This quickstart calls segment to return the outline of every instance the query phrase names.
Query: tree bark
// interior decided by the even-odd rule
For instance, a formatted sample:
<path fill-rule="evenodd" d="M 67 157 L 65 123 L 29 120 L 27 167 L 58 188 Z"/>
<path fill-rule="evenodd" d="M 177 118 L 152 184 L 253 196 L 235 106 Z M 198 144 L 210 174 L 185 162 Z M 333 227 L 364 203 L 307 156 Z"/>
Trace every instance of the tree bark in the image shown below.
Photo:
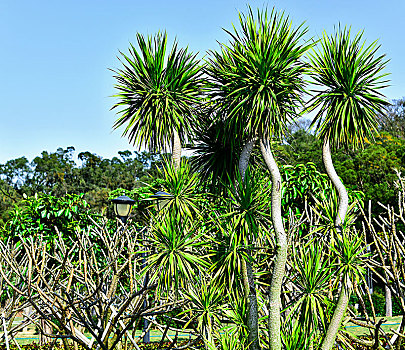
<path fill-rule="evenodd" d="M 323 160 L 326 171 L 334 186 L 338 192 L 339 198 L 338 212 L 335 220 L 335 224 L 337 233 L 342 233 L 342 225 L 344 222 L 348 208 L 349 200 L 347 190 L 337 174 L 333 164 L 330 148 L 330 144 L 329 140 L 325 140 L 323 146 Z M 333 347 L 340 325 L 348 304 L 349 298 L 349 286 L 342 282 L 339 298 L 332 318 L 321 346 L 321 350 L 329 350 Z M 350 283 L 348 280 L 346 283 Z"/>
<path fill-rule="evenodd" d="M 280 333 L 281 323 L 280 319 L 281 303 L 281 291 L 282 283 L 285 273 L 285 268 L 287 257 L 287 239 L 283 223 L 281 212 L 281 177 L 279 169 L 271 151 L 269 140 L 261 139 L 260 142 L 261 151 L 267 166 L 271 174 L 272 182 L 271 212 L 273 225 L 275 233 L 276 247 L 276 252 L 272 276 L 269 289 L 269 319 L 268 323 L 269 335 L 269 350 L 281 350 L 282 347 Z"/>
<path fill-rule="evenodd" d="M 392 296 L 390 288 L 389 289 L 388 285 L 385 285 L 385 311 L 386 317 L 392 317 Z"/>
<path fill-rule="evenodd" d="M 349 200 L 347 191 L 344 185 L 337 174 L 332 161 L 331 153 L 330 148 L 330 144 L 328 140 L 325 140 L 323 147 L 323 160 L 326 171 L 334 186 L 338 192 L 339 198 L 338 213 L 335 219 L 335 224 L 338 232 L 341 232 L 341 226 L 345 219 L 348 208 Z"/>
<path fill-rule="evenodd" d="M 343 317 L 346 311 L 349 302 L 350 294 L 350 285 L 346 284 L 342 284 L 342 288 L 341 288 L 337 304 L 331 321 L 328 327 L 328 329 L 320 349 L 323 350 L 330 350 L 333 346 Z"/>
<path fill-rule="evenodd" d="M 258 327 L 258 309 L 256 289 L 254 281 L 253 271 L 250 262 L 243 260 L 242 263 L 242 275 L 244 290 L 244 294 L 247 305 L 247 320 L 248 336 L 249 350 L 260 350 Z M 245 176 L 249 161 L 256 139 L 252 139 L 245 144 L 240 155 L 239 166 L 239 171 L 243 183 L 245 180 Z M 250 256 L 250 251 L 247 251 L 248 255 Z"/>
<path fill-rule="evenodd" d="M 181 156 L 182 149 L 181 142 L 178 131 L 176 130 L 173 131 L 172 140 L 172 161 L 175 168 L 177 170 L 180 168 Z"/>
<path fill-rule="evenodd" d="M 242 181 L 244 181 L 247 168 L 249 164 L 250 156 L 256 141 L 256 137 L 246 143 L 243 147 L 239 160 L 239 172 L 242 179 Z"/>

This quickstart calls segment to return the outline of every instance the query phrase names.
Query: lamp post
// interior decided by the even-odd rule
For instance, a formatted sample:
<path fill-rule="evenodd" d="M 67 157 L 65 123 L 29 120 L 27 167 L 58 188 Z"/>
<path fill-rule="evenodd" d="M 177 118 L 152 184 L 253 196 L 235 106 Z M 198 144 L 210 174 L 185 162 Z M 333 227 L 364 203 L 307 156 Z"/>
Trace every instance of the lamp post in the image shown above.
<path fill-rule="evenodd" d="M 132 208 L 136 201 L 132 199 L 124 194 L 118 197 L 111 200 L 112 203 L 113 201 L 114 207 L 114 211 L 116 215 L 120 220 L 123 224 L 126 224 L 127 220 Z"/>
<path fill-rule="evenodd" d="M 148 198 L 152 199 L 155 203 L 155 207 L 158 212 L 164 208 L 168 203 L 169 201 L 173 196 L 167 192 L 159 191 L 153 195 Z M 150 343 L 150 331 L 148 330 L 149 326 L 149 321 L 145 318 L 144 317 L 143 332 L 145 333 L 143 338 L 143 342 L 146 343 Z M 142 253 L 142 269 L 146 268 L 146 252 Z M 147 286 L 149 277 L 148 273 L 147 271 L 145 278 L 145 286 Z M 144 299 L 143 306 L 145 310 L 147 306 L 147 301 L 145 300 Z"/>

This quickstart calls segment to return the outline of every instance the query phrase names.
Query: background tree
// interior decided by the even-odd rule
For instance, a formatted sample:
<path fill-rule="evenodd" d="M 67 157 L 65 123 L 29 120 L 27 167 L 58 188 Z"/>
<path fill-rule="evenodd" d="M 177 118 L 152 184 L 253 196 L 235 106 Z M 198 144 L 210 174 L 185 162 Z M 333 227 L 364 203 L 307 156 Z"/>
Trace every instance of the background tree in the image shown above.
<path fill-rule="evenodd" d="M 389 133 L 393 136 L 401 139 L 405 138 L 405 98 L 397 100 L 393 100 L 391 104 L 387 108 L 386 112 L 379 114 L 380 130 L 385 131 Z"/>

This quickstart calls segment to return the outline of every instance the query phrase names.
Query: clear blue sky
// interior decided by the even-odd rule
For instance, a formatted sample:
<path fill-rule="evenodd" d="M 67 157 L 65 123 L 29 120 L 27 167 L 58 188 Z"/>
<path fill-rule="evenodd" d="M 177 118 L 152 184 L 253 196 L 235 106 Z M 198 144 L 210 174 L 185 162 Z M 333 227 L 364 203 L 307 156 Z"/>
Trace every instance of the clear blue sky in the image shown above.
<path fill-rule="evenodd" d="M 126 51 L 129 42 L 135 42 L 135 32 L 152 34 L 159 30 L 167 30 L 170 38 L 177 37 L 181 45 L 189 45 L 191 50 L 200 52 L 202 57 L 207 50 L 218 48 L 216 40 L 223 41 L 228 39 L 221 28 L 230 28 L 232 23 L 237 23 L 238 10 L 244 11 L 248 2 L 253 8 L 266 6 L 285 10 L 296 24 L 306 21 L 312 36 L 321 36 L 323 29 L 330 33 L 337 23 L 351 25 L 354 31 L 364 29 L 367 40 L 381 39 L 382 51 L 390 60 L 387 71 L 391 73 L 391 86 L 384 91 L 388 98 L 397 99 L 405 96 L 405 64 L 404 26 L 405 0 L 381 1 L 371 0 L 333 0 L 234 1 L 220 0 L 216 1 L 144 0 L 98 0 L 64 1 L 0 0 L 0 163 L 24 155 L 30 160 L 44 150 L 53 152 L 59 147 L 76 146 L 76 153 L 87 150 L 108 158 L 116 155 L 118 150 L 133 149 L 121 135 L 121 131 L 111 131 L 115 116 L 110 109 L 115 100 L 109 96 L 114 94 L 112 73 L 107 69 L 119 67 L 117 58 L 118 50 Z"/>

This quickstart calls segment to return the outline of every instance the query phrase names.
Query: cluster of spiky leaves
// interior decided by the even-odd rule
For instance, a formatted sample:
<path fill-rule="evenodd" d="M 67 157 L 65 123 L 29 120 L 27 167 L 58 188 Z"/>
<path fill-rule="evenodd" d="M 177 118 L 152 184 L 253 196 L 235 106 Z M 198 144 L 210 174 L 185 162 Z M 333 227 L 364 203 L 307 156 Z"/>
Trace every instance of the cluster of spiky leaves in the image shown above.
<path fill-rule="evenodd" d="M 330 36 L 324 34 L 320 43 L 321 49 L 312 53 L 310 58 L 311 64 L 311 75 L 315 84 L 321 88 L 314 91 L 316 95 L 310 100 L 310 109 L 319 109 L 312 123 L 316 128 L 319 137 L 330 142 L 335 147 L 344 146 L 361 147 L 366 139 L 372 140 L 377 129 L 377 114 L 382 113 L 388 104 L 384 96 L 378 91 L 387 86 L 386 75 L 382 71 L 386 65 L 385 55 L 376 55 L 379 46 L 376 41 L 367 46 L 363 39 L 363 32 L 358 33 L 352 40 L 350 30 L 338 28 L 335 34 Z"/>
<path fill-rule="evenodd" d="M 229 133 L 226 129 L 226 124 L 223 117 L 210 113 L 201 119 L 195 134 L 194 140 L 195 144 L 190 147 L 193 152 L 192 163 L 195 170 L 199 172 L 202 185 L 209 188 L 210 191 L 217 193 L 224 189 L 229 183 L 229 179 L 234 179 L 237 171 L 238 158 L 242 148 L 243 138 L 238 133 L 234 134 Z"/>
<path fill-rule="evenodd" d="M 180 135 L 181 140 L 185 141 L 192 133 L 191 127 L 201 99 L 204 82 L 201 68 L 195 54 L 189 53 L 187 48 L 178 48 L 176 40 L 166 59 L 167 41 L 167 33 L 161 33 L 146 38 L 138 32 L 137 37 L 139 50 L 131 44 L 128 55 L 121 53 L 122 57 L 121 61 L 123 68 L 114 71 L 117 82 L 115 88 L 120 92 L 115 95 L 119 100 L 112 108 L 122 108 L 118 111 L 119 116 L 114 125 L 114 129 L 126 125 L 123 135 L 128 137 L 130 142 L 137 146 L 146 145 L 150 151 L 157 151 L 165 149 L 175 129 Z"/>
<path fill-rule="evenodd" d="M 345 285 L 348 285 L 348 280 L 351 283 L 365 282 L 364 276 L 365 276 L 366 259 L 372 255 L 364 250 L 365 240 L 364 236 L 352 230 L 348 230 L 346 229 L 336 236 L 334 244 L 331 248 L 338 260 L 339 258 L 338 271 L 339 275 L 345 277 Z"/>
<path fill-rule="evenodd" d="M 161 222 L 156 222 L 148 238 L 149 245 L 153 247 L 152 251 L 148 256 L 148 265 L 146 270 L 152 271 L 151 280 L 158 280 L 158 291 L 178 291 L 179 288 L 184 289 L 187 284 L 195 282 L 198 275 L 198 271 L 207 266 L 207 262 L 204 256 L 199 254 L 198 248 L 206 244 L 202 239 L 202 234 L 199 223 L 194 223 L 189 219 L 180 219 L 174 215 L 167 215 L 159 218 Z"/>
<path fill-rule="evenodd" d="M 291 280 L 296 288 L 297 292 L 292 299 L 289 306 L 290 310 L 288 318 L 292 317 L 296 317 L 301 325 L 303 336 L 310 338 L 314 335 L 313 332 L 317 331 L 321 325 L 324 330 L 328 321 L 326 313 L 327 307 L 330 302 L 328 299 L 329 287 L 333 274 L 328 257 L 317 241 L 311 239 L 306 245 L 302 246 L 294 247 L 292 264 L 294 273 Z"/>
<path fill-rule="evenodd" d="M 180 165 L 180 168 L 177 169 L 172 162 L 166 161 L 164 167 L 159 171 L 163 180 L 159 181 L 162 189 L 171 195 L 167 200 L 166 206 L 162 209 L 165 213 L 170 212 L 176 213 L 178 217 L 192 217 L 199 216 L 199 207 L 204 196 L 197 190 L 200 183 L 198 173 L 192 171 L 190 165 L 187 161 L 183 160 Z"/>
<path fill-rule="evenodd" d="M 207 69 L 211 82 L 211 96 L 218 104 L 221 114 L 226 115 L 230 126 L 230 130 L 237 132 L 246 131 L 247 137 L 262 136 L 268 138 L 274 135 L 279 137 L 283 134 L 289 120 L 297 115 L 297 107 L 302 105 L 302 96 L 305 84 L 303 75 L 306 71 L 306 67 L 301 58 L 311 45 L 301 42 L 307 30 L 301 25 L 294 29 L 288 17 L 274 10 L 270 13 L 258 10 L 256 16 L 250 7 L 248 15 L 239 15 L 241 30 L 227 31 L 231 38 L 229 45 L 222 44 L 220 52 L 212 52 Z"/>

